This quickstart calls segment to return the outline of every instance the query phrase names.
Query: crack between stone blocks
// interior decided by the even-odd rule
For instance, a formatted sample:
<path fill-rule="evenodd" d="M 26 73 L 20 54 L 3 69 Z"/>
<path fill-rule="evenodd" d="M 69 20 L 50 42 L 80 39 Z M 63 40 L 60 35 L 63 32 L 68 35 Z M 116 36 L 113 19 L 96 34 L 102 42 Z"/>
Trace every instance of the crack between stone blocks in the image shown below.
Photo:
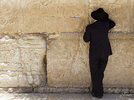
<path fill-rule="evenodd" d="M 47 71 L 47 56 L 48 44 L 48 33 L 45 35 L 47 35 L 46 38 L 46 52 L 44 62 L 45 67 L 44 65 L 45 69 L 45 79 L 46 83 L 45 86 L 48 86 L 48 78 L 47 74 L 48 76 Z"/>

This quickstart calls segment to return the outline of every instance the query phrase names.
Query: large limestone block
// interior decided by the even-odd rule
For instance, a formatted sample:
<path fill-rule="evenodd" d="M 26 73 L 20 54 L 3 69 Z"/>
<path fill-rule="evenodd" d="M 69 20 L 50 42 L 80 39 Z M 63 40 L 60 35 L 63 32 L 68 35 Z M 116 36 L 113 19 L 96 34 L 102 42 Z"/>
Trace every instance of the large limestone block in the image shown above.
<path fill-rule="evenodd" d="M 0 60 L 0 72 L 1 70 L 0 78 L 1 82 L 0 87 L 32 87 L 37 86 L 44 85 L 46 81 L 45 70 L 45 64 L 46 46 L 46 37 L 40 34 L 18 34 L 6 35 L 2 34 L 0 40 L 0 55 L 1 53 Z M 5 81 L 1 80 L 5 78 L 6 79 Z M 4 84 L 6 85 L 3 85 Z"/>
<path fill-rule="evenodd" d="M 72 1 L 64 0 L 23 0 L 21 5 L 22 5 L 24 15 L 30 15 L 45 16 L 63 17 L 79 16 L 87 16 L 88 14 L 87 15 L 88 11 L 87 13 L 88 9 L 87 11 L 89 5 L 88 0 L 70 0 Z"/>
<path fill-rule="evenodd" d="M 73 17 L 76 18 L 75 23 L 77 24 L 84 28 L 83 24 L 81 22 L 77 23 L 77 17 L 83 19 L 83 23 L 88 23 L 88 17 L 90 13 L 95 9 L 99 7 L 103 7 L 110 15 L 111 18 L 115 21 L 117 25 L 114 29 L 114 31 L 134 31 L 134 20 L 133 22 L 134 16 L 134 12 L 133 14 L 134 6 L 134 1 L 132 0 L 84 0 L 70 0 L 72 1 L 64 0 L 9 0 L 1 0 L 0 3 L 0 28 L 1 32 L 10 33 L 17 33 L 22 32 L 27 33 L 46 32 L 58 32 L 60 31 L 55 29 L 57 28 L 59 23 L 56 22 L 58 22 L 65 23 L 62 22 L 64 18 L 69 18 Z M 84 31 L 82 30 L 76 29 L 78 30 L 72 29 L 74 30 L 66 30 L 64 30 L 68 32 L 73 31 Z M 71 24 L 70 26 L 76 26 L 69 21 L 68 22 L 64 21 Z M 63 28 L 67 27 L 67 25 L 63 24 L 61 28 Z M 51 24 L 54 28 L 52 31 L 50 26 Z M 46 17 L 51 18 L 48 20 L 46 20 Z M 59 21 L 58 19 L 62 18 Z M 68 28 L 69 29 L 71 28 L 68 26 Z M 89 10 L 90 12 L 88 15 Z M 88 9 L 91 8 L 91 10 Z M 55 22 L 56 19 L 57 21 Z M 54 27 L 57 26 L 56 28 Z"/>
<path fill-rule="evenodd" d="M 52 18 L 45 18 L 47 19 L 43 22 L 46 24 L 46 28 L 47 32 L 80 32 L 84 31 L 84 30 L 86 23 L 87 19 L 79 18 L 56 18 L 50 17 Z"/>
<path fill-rule="evenodd" d="M 63 0 L 23 0 L 21 5 L 22 5 L 23 16 L 23 20 L 24 20 L 22 28 L 22 32 L 26 33 L 47 32 L 66 32 L 83 31 L 83 29 L 87 23 L 88 21 L 88 0 L 73 0 L 69 1 Z"/>
<path fill-rule="evenodd" d="M 133 78 L 134 74 L 134 34 L 110 34 L 110 40 L 113 52 L 113 55 L 109 57 L 108 65 L 106 69 L 105 74 L 104 83 L 106 87 L 132 87 L 130 88 L 134 87 L 134 76 Z"/>
<path fill-rule="evenodd" d="M 22 32 L 26 33 L 41 32 L 68 32 L 83 31 L 83 29 L 87 23 L 88 19 L 88 0 L 82 1 L 84 0 L 74 0 L 67 2 L 69 1 L 63 0 L 24 0 L 22 1 L 23 19 L 24 20 L 23 25 Z"/>
<path fill-rule="evenodd" d="M 56 5 L 45 6 L 41 6 L 40 9 L 40 13 L 39 11 L 40 15 L 44 16 L 48 16 L 61 17 L 68 17 L 66 18 L 71 17 L 88 17 L 88 9 L 89 9 L 88 5 L 84 5 L 80 4 L 76 6 L 69 4 L 71 5 L 63 4 L 65 5 L 60 5 L 54 6 Z"/>
<path fill-rule="evenodd" d="M 115 31 L 134 31 L 134 29 L 131 27 L 134 27 L 134 21 L 132 21 L 134 18 L 133 13 L 134 15 L 133 9 L 134 11 L 134 1 L 132 0 L 90 0 L 90 6 L 91 10 L 90 13 L 94 10 L 100 7 L 104 8 L 105 11 L 109 13 L 111 19 L 112 18 L 116 23 L 116 27 L 112 30 Z M 93 20 L 90 21 L 93 22 Z"/>
<path fill-rule="evenodd" d="M 11 1 L 5 0 L 1 0 L 0 3 L 0 29 L 2 33 L 17 33 L 21 32 L 26 33 L 48 32 L 57 32 L 60 30 L 57 30 L 58 24 L 62 24 L 63 23 L 62 27 L 60 26 L 58 26 L 64 29 L 67 27 L 67 29 L 71 29 L 69 28 L 73 26 L 75 27 L 76 25 L 83 26 L 82 22 L 80 22 L 84 20 L 80 20 L 79 24 L 76 17 L 87 20 L 88 18 L 88 0 L 82 1 L 84 0 L 74 0 L 67 2 L 69 1 L 63 0 L 9 0 Z M 68 30 L 66 31 L 83 31 L 78 29 Z M 72 24 L 72 19 L 67 20 L 69 19 L 67 18 L 76 18 L 76 19 Z M 71 26 L 65 26 L 67 25 L 65 24 L 69 24 Z M 53 27 L 54 27 L 52 30 L 51 29 L 51 27 Z M 84 22 L 85 24 L 85 21 Z"/>
<path fill-rule="evenodd" d="M 47 53 L 47 71 L 48 81 L 48 85 L 54 87 L 89 87 L 90 83 L 89 65 L 89 45 L 85 43 L 84 42 L 82 38 L 83 34 L 79 34 L 76 33 L 72 34 L 66 34 L 50 35 L 49 37 Z"/>
<path fill-rule="evenodd" d="M 27 33 L 34 32 L 50 32 L 48 33 L 57 32 L 79 32 L 84 31 L 85 26 L 87 25 L 87 20 L 89 19 L 85 18 L 87 19 L 83 18 L 68 18 L 52 17 L 46 17 L 40 16 L 36 17 L 36 16 L 31 18 L 31 16 L 24 16 L 24 20 L 25 26 L 23 26 L 23 32 L 25 33 L 29 32 Z M 29 24 L 30 23 L 32 24 Z"/>

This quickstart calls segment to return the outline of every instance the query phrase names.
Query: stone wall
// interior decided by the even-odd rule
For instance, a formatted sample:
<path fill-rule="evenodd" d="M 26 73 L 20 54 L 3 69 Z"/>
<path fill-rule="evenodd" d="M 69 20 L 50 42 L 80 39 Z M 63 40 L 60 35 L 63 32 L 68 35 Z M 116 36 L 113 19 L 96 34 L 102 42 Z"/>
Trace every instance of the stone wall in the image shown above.
<path fill-rule="evenodd" d="M 22 34 L 6 35 L 2 34 L 0 40 L 0 79 L 0 87 L 33 87 L 41 85 L 39 86 L 44 86 L 46 81 L 45 65 L 44 61 L 45 59 L 46 49 L 46 45 L 45 36 L 43 39 L 43 36 L 39 34 L 28 34 L 26 35 Z"/>
<path fill-rule="evenodd" d="M 82 39 L 85 28 L 88 23 L 92 23 L 95 21 L 90 17 L 91 12 L 99 7 L 103 7 L 109 14 L 112 19 L 116 22 L 116 27 L 112 29 L 109 35 L 110 40 L 112 47 L 113 55 L 109 57 L 109 61 L 105 73 L 104 83 L 105 87 L 134 87 L 134 77 L 133 79 L 134 71 L 134 32 L 134 0 L 70 0 L 72 1 L 64 0 L 4 0 L 0 0 L 0 45 L 1 54 L 0 59 L 0 87 L 38 87 L 42 86 L 55 87 L 90 87 L 91 83 L 90 77 L 89 62 L 88 53 L 89 55 L 89 44 L 84 42 Z"/>

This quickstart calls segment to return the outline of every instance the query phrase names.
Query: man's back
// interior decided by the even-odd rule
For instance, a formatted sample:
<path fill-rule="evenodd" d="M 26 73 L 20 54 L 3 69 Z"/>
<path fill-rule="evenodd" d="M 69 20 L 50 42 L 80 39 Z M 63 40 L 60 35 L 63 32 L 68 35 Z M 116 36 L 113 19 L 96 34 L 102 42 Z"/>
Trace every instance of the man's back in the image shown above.
<path fill-rule="evenodd" d="M 108 32 L 111 28 L 115 26 L 115 23 L 111 20 L 107 19 L 109 20 L 101 21 L 97 21 L 92 24 L 91 24 L 86 27 L 86 31 L 83 38 L 84 38 L 85 43 L 86 42 L 90 41 L 90 55 L 93 57 L 107 56 L 112 54 L 112 52 L 110 44 L 108 37 Z"/>

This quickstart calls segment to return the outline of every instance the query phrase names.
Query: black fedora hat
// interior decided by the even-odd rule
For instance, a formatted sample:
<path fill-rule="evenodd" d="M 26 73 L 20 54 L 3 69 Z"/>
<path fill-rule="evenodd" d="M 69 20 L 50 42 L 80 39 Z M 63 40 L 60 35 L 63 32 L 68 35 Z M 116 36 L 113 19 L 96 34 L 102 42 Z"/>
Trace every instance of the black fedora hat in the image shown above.
<path fill-rule="evenodd" d="M 108 19 L 109 15 L 102 9 L 104 8 L 100 8 L 96 10 L 91 13 L 92 18 L 96 20 L 104 20 Z"/>

